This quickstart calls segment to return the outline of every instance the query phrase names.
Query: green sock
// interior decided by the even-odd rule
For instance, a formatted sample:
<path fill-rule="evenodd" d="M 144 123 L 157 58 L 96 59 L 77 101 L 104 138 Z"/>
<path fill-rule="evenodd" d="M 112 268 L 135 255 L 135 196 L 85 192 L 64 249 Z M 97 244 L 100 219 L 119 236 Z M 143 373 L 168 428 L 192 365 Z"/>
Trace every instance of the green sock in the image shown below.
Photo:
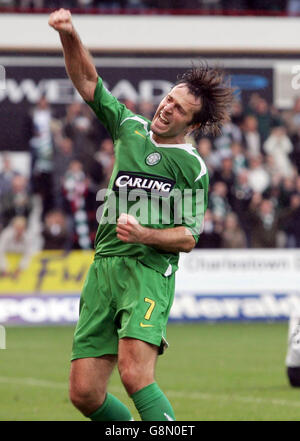
<path fill-rule="evenodd" d="M 131 395 L 135 405 L 141 417 L 141 421 L 160 421 L 175 420 L 174 412 L 170 403 L 167 398 L 156 383 L 153 383 L 149 385 Z"/>
<path fill-rule="evenodd" d="M 88 417 L 93 421 L 129 421 L 133 419 L 130 412 L 126 406 L 120 401 L 116 397 L 109 393 L 107 393 L 105 400 L 101 406 Z"/>

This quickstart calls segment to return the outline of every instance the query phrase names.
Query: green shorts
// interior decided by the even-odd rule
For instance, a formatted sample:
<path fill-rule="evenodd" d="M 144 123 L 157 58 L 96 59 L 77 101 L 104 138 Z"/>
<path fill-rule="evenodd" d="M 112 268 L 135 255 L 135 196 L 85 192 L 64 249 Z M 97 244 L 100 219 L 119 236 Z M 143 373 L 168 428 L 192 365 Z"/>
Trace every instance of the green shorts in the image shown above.
<path fill-rule="evenodd" d="M 166 337 L 166 327 L 170 310 L 174 297 L 175 274 L 166 277 L 160 273 L 146 266 L 134 258 L 126 257 L 102 257 L 95 260 L 91 266 L 85 281 L 80 301 L 80 315 L 75 331 L 72 352 L 72 360 L 79 358 L 96 357 L 108 354 L 118 354 L 118 342 L 120 338 L 128 337 L 140 340 L 156 345 L 160 348 L 159 353 L 163 353 L 163 347 L 167 346 Z"/>

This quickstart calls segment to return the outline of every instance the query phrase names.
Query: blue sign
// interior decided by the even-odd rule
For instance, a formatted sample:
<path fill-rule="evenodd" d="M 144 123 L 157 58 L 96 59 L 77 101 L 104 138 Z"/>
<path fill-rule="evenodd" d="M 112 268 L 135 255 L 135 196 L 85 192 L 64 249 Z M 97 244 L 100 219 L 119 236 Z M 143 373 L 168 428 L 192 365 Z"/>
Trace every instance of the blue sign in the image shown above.
<path fill-rule="evenodd" d="M 289 295 L 284 294 L 222 295 L 209 295 L 185 294 L 176 292 L 170 315 L 170 322 L 251 321 L 289 320 L 291 311 L 300 310 L 300 295 L 297 293 Z M 79 295 L 18 296 L 0 296 L 0 325 L 33 325 L 50 324 L 54 325 L 73 324 L 77 323 L 79 312 Z"/>
<path fill-rule="evenodd" d="M 194 295 L 177 293 L 171 310 L 170 321 L 245 321 L 288 320 L 291 311 L 300 310 L 300 296 L 296 294 L 289 295 L 283 294 L 256 294 L 250 295 L 246 294 L 236 295 Z"/>
<path fill-rule="evenodd" d="M 231 77 L 231 85 L 238 88 L 242 90 L 260 90 L 266 88 L 269 84 L 269 80 L 265 77 L 260 75 L 244 74 L 233 74 L 229 77 Z"/>

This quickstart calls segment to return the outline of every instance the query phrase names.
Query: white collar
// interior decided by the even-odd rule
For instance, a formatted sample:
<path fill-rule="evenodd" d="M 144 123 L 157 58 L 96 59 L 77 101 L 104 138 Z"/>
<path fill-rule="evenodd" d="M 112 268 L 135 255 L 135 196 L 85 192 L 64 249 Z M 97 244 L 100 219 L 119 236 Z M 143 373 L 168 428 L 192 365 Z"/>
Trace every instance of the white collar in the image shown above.
<path fill-rule="evenodd" d="M 156 142 L 153 138 L 153 131 L 150 130 L 150 137 L 151 141 L 156 147 L 173 148 L 182 148 L 186 149 L 187 147 L 190 148 L 194 148 L 192 144 L 187 143 L 181 144 L 161 144 Z"/>
<path fill-rule="evenodd" d="M 152 142 L 156 147 L 171 148 L 178 148 L 187 152 L 198 160 L 200 164 L 200 172 L 198 176 L 196 177 L 195 182 L 199 180 L 201 177 L 207 173 L 207 168 L 203 160 L 200 156 L 200 155 L 196 153 L 197 149 L 191 144 L 160 144 L 156 143 L 153 139 L 153 133 L 154 132 L 150 131 L 150 139 Z"/>

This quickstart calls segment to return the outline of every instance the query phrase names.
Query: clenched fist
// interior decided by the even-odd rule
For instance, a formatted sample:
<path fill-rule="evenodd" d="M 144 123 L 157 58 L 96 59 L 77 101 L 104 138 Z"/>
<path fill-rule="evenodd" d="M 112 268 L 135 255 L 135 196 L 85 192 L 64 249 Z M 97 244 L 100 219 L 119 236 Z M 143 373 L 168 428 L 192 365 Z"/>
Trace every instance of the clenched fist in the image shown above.
<path fill-rule="evenodd" d="M 56 31 L 65 33 L 70 34 L 72 33 L 74 28 L 73 27 L 71 13 L 69 10 L 66 10 L 62 8 L 56 11 L 55 11 L 50 15 L 49 20 L 48 22 L 50 26 L 54 28 Z"/>
<path fill-rule="evenodd" d="M 143 226 L 141 226 L 134 216 L 128 214 L 122 213 L 118 219 L 116 228 L 117 236 L 121 241 L 128 243 L 143 243 L 143 241 L 146 230 Z"/>

